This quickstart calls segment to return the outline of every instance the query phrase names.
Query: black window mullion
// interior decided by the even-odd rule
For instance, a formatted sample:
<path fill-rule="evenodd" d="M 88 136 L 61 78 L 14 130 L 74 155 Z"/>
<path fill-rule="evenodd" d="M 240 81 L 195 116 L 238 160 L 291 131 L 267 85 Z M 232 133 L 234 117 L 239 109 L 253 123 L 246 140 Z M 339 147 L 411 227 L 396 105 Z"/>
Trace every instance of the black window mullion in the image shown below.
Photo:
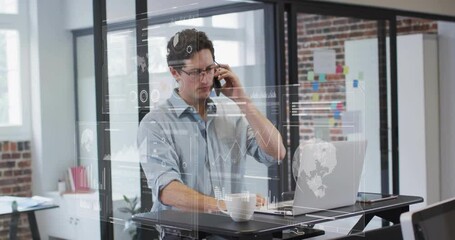
<path fill-rule="evenodd" d="M 104 156 L 110 156 L 111 151 L 110 146 L 110 134 L 109 130 L 110 126 L 109 109 L 108 100 L 109 92 L 109 88 L 107 68 L 107 43 L 106 20 L 106 0 L 93 0 L 93 19 L 94 47 L 95 79 L 96 101 L 97 135 L 98 158 L 99 194 L 100 216 L 100 229 L 101 239 L 113 239 L 113 225 L 111 220 L 113 216 L 112 195 L 111 166 L 110 160 L 104 160 Z"/>
<path fill-rule="evenodd" d="M 289 4 L 287 9 L 288 15 L 288 56 L 288 62 L 289 84 L 288 88 L 289 98 L 288 115 L 290 126 L 298 124 L 300 120 L 298 115 L 293 115 L 291 109 L 293 108 L 292 104 L 299 102 L 299 87 L 294 87 L 299 84 L 298 75 L 298 60 L 297 17 L 297 8 L 294 4 Z M 300 143 L 300 131 L 291 131 L 291 126 L 289 136 L 290 138 L 290 151 L 289 156 L 291 161 L 288 162 L 287 171 L 285 176 L 289 176 L 288 177 L 287 183 L 290 188 L 287 190 L 295 189 L 296 182 L 292 180 L 292 154 L 290 153 L 295 153 Z"/>
<path fill-rule="evenodd" d="M 278 3 L 273 5 L 272 11 L 266 11 L 264 17 L 266 22 L 265 27 L 266 34 L 265 38 L 266 42 L 266 49 L 274 49 L 274 51 L 266 51 L 266 66 L 275 66 L 275 68 L 267 68 L 266 76 L 275 76 L 272 83 L 271 79 L 267 80 L 267 85 L 271 85 L 274 84 L 277 95 L 275 100 L 278 104 L 277 108 L 278 115 L 275 120 L 276 120 L 277 128 L 280 132 L 282 136 L 282 139 L 286 147 L 287 139 L 287 126 L 286 98 L 282 96 L 286 96 L 286 83 L 285 60 L 285 29 L 284 18 L 285 9 L 283 3 Z M 275 165 L 268 168 L 268 176 L 270 179 L 268 183 L 271 197 L 280 198 L 282 192 L 287 191 L 288 187 L 287 179 L 283 179 L 283 176 L 287 176 L 285 171 L 288 166 L 288 161 L 284 160 L 282 165 Z M 268 118 L 271 119 L 272 114 L 268 113 Z M 288 152 L 285 159 L 288 159 L 290 154 Z M 273 28 L 269 28 L 266 26 L 274 26 Z"/>
<path fill-rule="evenodd" d="M 144 59 L 146 67 L 144 72 L 142 68 L 137 67 L 137 88 L 138 96 L 142 95 L 149 92 L 149 73 L 148 68 L 149 64 L 148 57 L 148 34 L 147 5 L 147 1 L 136 0 L 136 45 L 137 59 Z M 141 212 L 146 212 L 151 210 L 152 204 L 152 199 L 151 192 L 148 186 L 144 171 L 140 165 L 141 187 Z M 138 97 L 137 102 L 138 100 L 139 112 L 138 110 L 139 118 L 139 123 L 143 118 L 150 110 L 149 106 L 150 104 L 149 98 L 144 98 Z"/>
<path fill-rule="evenodd" d="M 138 105 L 139 109 L 138 114 L 139 124 L 144 117 L 150 110 L 150 97 L 142 97 L 146 95 L 150 96 L 149 74 L 148 45 L 148 11 L 147 1 L 139 0 L 135 0 L 136 12 L 136 19 L 135 23 L 136 29 L 136 52 L 138 60 L 144 61 L 145 67 L 140 67 L 138 62 L 137 69 L 137 87 Z M 148 186 L 147 179 L 144 170 L 140 164 L 140 186 L 141 212 L 149 212 L 153 205 L 151 189 Z M 158 237 L 153 227 L 144 225 L 142 225 L 138 230 L 138 239 L 154 239 Z"/>
<path fill-rule="evenodd" d="M 389 193 L 389 157 L 388 146 L 389 142 L 388 137 L 388 105 L 387 78 L 387 51 L 386 40 L 387 42 L 386 33 L 386 24 L 385 20 L 378 20 L 377 23 L 378 50 L 379 84 L 379 113 L 380 117 L 379 121 L 380 129 L 379 127 L 380 149 L 381 183 L 381 192 L 385 193 Z"/>
<path fill-rule="evenodd" d="M 389 22 L 390 46 L 390 75 L 391 81 L 390 85 L 391 93 L 391 135 L 392 167 L 392 188 L 393 194 L 400 194 L 399 183 L 399 143 L 398 120 L 399 115 L 398 108 L 398 87 L 397 83 L 398 79 L 397 66 L 397 27 L 396 16 L 393 16 Z"/>

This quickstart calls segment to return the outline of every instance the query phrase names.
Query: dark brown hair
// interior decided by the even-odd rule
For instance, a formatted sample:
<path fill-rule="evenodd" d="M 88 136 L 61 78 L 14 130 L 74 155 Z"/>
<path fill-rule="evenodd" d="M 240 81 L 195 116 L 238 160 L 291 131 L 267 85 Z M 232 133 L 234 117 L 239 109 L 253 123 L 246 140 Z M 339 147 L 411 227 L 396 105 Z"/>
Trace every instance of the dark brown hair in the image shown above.
<path fill-rule="evenodd" d="M 208 38 L 205 32 L 199 31 L 193 28 L 194 29 L 186 29 L 176 33 L 168 42 L 167 47 L 167 60 L 168 66 L 171 66 L 175 68 L 182 68 L 184 65 L 184 60 L 192 58 L 194 54 L 204 49 L 208 49 L 212 54 L 213 60 L 215 60 L 214 50 L 212 41 L 208 39 Z"/>

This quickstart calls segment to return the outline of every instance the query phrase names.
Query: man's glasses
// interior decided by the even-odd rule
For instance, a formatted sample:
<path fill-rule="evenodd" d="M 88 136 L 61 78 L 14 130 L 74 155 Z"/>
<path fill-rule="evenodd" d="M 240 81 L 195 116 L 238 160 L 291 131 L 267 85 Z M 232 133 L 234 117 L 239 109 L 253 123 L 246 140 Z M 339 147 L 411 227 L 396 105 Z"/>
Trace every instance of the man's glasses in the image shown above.
<path fill-rule="evenodd" d="M 211 76 L 213 76 L 215 72 L 215 70 L 219 68 L 220 66 L 217 62 L 213 61 L 215 62 L 209 66 L 205 69 L 194 69 L 190 71 L 186 71 L 182 69 L 179 70 L 190 76 L 193 80 L 203 79 L 201 78 L 204 77 L 204 74 Z"/>

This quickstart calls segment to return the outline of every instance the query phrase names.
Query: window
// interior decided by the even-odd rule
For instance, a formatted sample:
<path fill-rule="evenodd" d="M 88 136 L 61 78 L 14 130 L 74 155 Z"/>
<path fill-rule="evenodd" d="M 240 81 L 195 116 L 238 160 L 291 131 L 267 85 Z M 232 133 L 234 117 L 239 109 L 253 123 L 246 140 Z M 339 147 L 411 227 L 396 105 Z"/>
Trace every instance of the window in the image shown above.
<path fill-rule="evenodd" d="M 0 14 L 17 14 L 18 12 L 18 1 L 16 0 L 0 0 Z"/>
<path fill-rule="evenodd" d="M 28 91 L 29 84 L 26 83 L 28 71 L 27 67 L 28 63 L 27 51 L 25 51 L 27 43 L 27 20 L 26 1 L 10 0 L 0 0 L 0 132 L 3 140 L 13 140 L 19 138 L 23 139 L 29 136 L 30 123 L 29 118 L 24 115 L 29 112 L 27 101 L 25 98 L 29 96 Z"/>
<path fill-rule="evenodd" d="M 18 35 L 18 31 L 14 30 L 0 30 L 0 125 L 4 126 L 7 125 L 20 125 L 22 122 L 22 118 L 20 110 L 20 100 L 19 96 L 20 90 L 19 71 L 19 50 L 18 46 L 19 40 Z"/>

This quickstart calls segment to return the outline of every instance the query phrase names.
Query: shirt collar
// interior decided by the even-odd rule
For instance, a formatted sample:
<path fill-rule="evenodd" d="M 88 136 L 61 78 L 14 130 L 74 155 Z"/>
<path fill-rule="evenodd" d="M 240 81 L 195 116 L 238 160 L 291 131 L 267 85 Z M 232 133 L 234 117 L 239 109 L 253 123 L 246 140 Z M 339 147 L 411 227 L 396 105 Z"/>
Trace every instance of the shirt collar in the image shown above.
<path fill-rule="evenodd" d="M 169 110 L 173 111 L 179 118 L 186 112 L 193 114 L 197 113 L 196 112 L 195 108 L 189 105 L 182 99 L 178 93 L 178 89 L 176 87 L 173 92 L 171 97 L 168 100 L 168 101 L 170 105 L 170 109 Z M 207 113 L 210 114 L 215 114 L 217 110 L 216 106 L 214 102 L 211 98 L 208 98 L 206 104 L 207 102 Z"/>

